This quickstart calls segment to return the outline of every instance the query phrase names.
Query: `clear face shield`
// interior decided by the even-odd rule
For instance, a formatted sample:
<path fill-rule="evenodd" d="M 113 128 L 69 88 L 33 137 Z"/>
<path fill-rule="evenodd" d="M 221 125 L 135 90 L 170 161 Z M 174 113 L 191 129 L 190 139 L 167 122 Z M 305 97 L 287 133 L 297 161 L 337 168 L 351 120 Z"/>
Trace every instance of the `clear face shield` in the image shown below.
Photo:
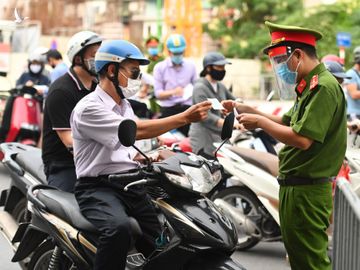
<path fill-rule="evenodd" d="M 297 83 L 297 70 L 300 64 L 300 62 L 295 71 L 291 71 L 288 66 L 288 62 L 291 58 L 293 54 L 288 55 L 291 49 L 285 46 L 280 46 L 282 47 L 277 47 L 269 50 L 269 53 L 268 53 L 270 60 L 275 76 L 278 87 L 279 96 L 281 100 L 295 100 L 296 94 L 295 88 Z"/>

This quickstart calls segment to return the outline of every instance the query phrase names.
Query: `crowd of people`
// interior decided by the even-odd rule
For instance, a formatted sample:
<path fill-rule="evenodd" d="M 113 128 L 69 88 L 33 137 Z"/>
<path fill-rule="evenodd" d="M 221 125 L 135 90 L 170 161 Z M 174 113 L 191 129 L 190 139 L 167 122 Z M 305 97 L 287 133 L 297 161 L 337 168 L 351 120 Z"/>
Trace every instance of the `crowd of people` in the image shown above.
<path fill-rule="evenodd" d="M 266 22 L 271 36 L 271 44 L 263 50 L 269 56 L 278 86 L 281 98 L 295 100 L 294 106 L 283 116 L 268 115 L 250 106 L 236 101 L 234 96 L 221 81 L 226 77 L 226 66 L 232 64 L 220 52 L 210 52 L 203 57 L 203 70 L 198 74 L 194 63 L 184 57 L 186 49 L 186 40 L 182 34 L 170 34 L 165 43 L 168 57 L 162 56 L 160 40 L 153 36 L 146 40 L 147 57 L 132 43 L 122 40 L 105 41 L 96 32 L 82 31 L 76 34 L 69 40 L 67 53 L 71 66 L 67 67 L 58 51 L 36 52 L 28 57 L 28 70 L 17 80 L 17 85 L 32 86 L 45 96 L 43 130 L 42 155 L 48 183 L 65 191 L 74 192 L 82 213 L 100 231 L 100 240 L 95 259 L 95 269 L 124 269 L 130 241 L 129 214 L 137 219 L 144 232 L 144 240 L 138 248 L 147 256 L 154 248 L 154 240 L 159 233 L 158 221 L 148 195 L 138 188 L 126 193 L 118 186 L 107 181 L 107 175 L 136 168 L 141 160 L 134 151 L 121 145 L 117 139 L 118 127 L 121 121 L 127 118 L 134 119 L 137 124 L 137 139 L 152 138 L 176 128 L 189 138 L 193 152 L 212 159 L 215 151 L 213 143 L 219 141 L 225 114 L 237 110 L 237 127 L 241 125 L 248 129 L 261 128 L 276 139 L 286 144 L 279 154 L 280 166 L 278 180 L 280 187 L 280 218 L 282 235 L 292 269 L 331 269 L 331 264 L 327 254 L 327 230 L 332 209 L 331 181 L 337 174 L 344 158 L 346 146 L 346 120 L 354 130 L 354 119 L 360 118 L 360 46 L 354 50 L 354 67 L 345 73 L 342 60 L 324 59 L 322 64 L 317 58 L 316 43 L 323 35 L 315 30 L 289 26 L 284 26 Z M 142 109 L 135 101 L 137 95 L 143 98 L 152 93 L 152 116 L 160 114 L 159 118 L 146 120 L 137 118 L 133 112 Z M 224 107 L 223 111 L 213 108 L 209 99 L 217 99 Z M 44 67 L 47 62 L 53 69 L 49 75 L 44 72 Z M 141 73 L 141 65 L 148 65 L 147 75 Z"/>

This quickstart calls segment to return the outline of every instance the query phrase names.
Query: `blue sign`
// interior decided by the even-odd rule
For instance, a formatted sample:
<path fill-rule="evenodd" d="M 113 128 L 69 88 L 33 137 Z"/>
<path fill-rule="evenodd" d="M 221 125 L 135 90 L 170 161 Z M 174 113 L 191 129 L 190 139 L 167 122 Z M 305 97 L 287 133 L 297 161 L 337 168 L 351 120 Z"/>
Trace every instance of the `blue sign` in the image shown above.
<path fill-rule="evenodd" d="M 342 32 L 338 32 L 336 36 L 337 42 L 337 46 L 340 47 L 351 47 L 351 35 L 350 33 Z"/>

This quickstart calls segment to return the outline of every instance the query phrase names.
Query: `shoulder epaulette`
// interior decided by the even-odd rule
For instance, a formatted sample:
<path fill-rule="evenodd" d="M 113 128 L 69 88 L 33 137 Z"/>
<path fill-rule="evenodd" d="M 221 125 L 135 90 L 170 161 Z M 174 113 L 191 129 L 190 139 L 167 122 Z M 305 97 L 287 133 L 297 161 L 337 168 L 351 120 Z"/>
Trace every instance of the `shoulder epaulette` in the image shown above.
<path fill-rule="evenodd" d="M 318 75 L 314 75 L 311 80 L 310 83 L 310 88 L 308 89 L 312 90 L 317 86 L 319 82 L 318 77 Z"/>

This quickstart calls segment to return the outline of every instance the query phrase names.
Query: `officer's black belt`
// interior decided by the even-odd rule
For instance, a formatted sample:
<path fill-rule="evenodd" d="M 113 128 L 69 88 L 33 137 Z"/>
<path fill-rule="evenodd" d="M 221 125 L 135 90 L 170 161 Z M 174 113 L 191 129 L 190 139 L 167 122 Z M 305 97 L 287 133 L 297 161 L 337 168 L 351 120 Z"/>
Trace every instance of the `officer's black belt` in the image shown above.
<path fill-rule="evenodd" d="M 280 186 L 289 186 L 308 185 L 312 185 L 325 183 L 332 182 L 333 178 L 305 178 L 301 177 L 291 176 L 292 177 L 281 178 L 277 178 L 277 180 Z"/>

